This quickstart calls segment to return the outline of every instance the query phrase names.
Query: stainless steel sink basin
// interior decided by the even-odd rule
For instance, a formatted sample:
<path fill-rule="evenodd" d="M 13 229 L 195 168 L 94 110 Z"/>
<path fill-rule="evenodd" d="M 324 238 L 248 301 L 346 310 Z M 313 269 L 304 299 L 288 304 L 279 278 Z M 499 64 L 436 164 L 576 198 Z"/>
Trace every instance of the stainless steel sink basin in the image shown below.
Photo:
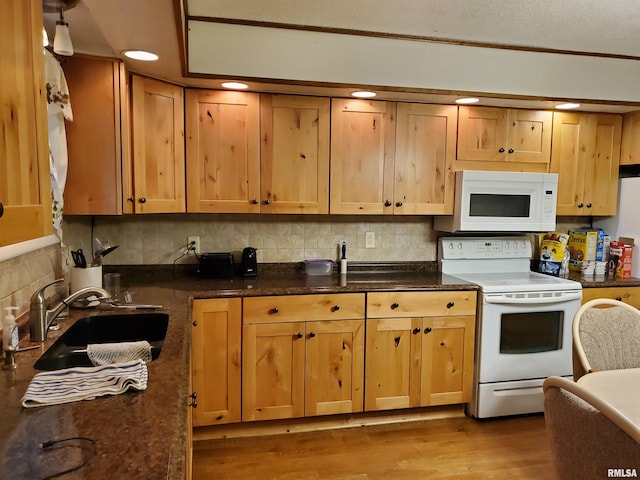
<path fill-rule="evenodd" d="M 41 370 L 56 370 L 66 368 L 92 365 L 86 352 L 79 352 L 76 350 L 85 350 L 88 344 L 127 342 L 146 340 L 152 345 L 152 360 L 158 359 L 167 331 L 169 317 L 167 313 L 155 313 L 142 313 L 90 316 L 79 319 L 51 345 L 35 363 L 34 368 Z"/>

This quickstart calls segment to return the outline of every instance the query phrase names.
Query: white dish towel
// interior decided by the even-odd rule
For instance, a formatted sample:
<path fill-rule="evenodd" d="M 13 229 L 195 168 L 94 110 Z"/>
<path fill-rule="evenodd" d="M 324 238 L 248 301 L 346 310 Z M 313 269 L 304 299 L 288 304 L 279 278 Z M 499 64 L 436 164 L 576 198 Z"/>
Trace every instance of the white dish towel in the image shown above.
<path fill-rule="evenodd" d="M 142 390 L 147 389 L 148 373 L 146 363 L 140 359 L 132 361 L 96 367 L 78 367 L 36 374 L 30 383 L 22 399 L 22 405 L 26 408 L 67 403 L 76 401 L 93 399 L 100 396 L 120 394 L 129 389 Z"/>
<path fill-rule="evenodd" d="M 139 341 L 135 342 L 126 342 L 98 344 L 91 344 L 87 345 L 87 354 L 93 365 L 98 366 L 126 362 L 138 359 L 141 359 L 148 363 L 152 360 L 151 349 L 151 345 L 146 341 Z"/>

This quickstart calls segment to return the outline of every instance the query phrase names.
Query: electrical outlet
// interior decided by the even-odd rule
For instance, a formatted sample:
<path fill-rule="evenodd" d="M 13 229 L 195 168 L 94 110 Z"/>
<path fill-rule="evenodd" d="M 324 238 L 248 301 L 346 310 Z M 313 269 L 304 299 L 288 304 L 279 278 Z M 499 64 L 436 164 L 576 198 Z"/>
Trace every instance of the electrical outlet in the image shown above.
<path fill-rule="evenodd" d="M 375 238 L 375 232 L 366 232 L 365 235 L 365 248 L 375 248 L 376 241 Z"/>
<path fill-rule="evenodd" d="M 188 242 L 187 244 L 188 248 L 193 243 L 194 243 L 193 247 L 190 248 L 190 250 L 195 251 L 196 254 L 200 254 L 200 240 L 199 236 L 188 236 Z"/>

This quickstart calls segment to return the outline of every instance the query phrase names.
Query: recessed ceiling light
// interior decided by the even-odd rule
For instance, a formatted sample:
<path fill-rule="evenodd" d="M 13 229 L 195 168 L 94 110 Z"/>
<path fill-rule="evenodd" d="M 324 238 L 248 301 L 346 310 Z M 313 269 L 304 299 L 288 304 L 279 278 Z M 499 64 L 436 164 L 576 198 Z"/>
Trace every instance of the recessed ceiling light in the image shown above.
<path fill-rule="evenodd" d="M 581 105 L 578 103 L 562 103 L 564 104 L 559 104 L 554 107 L 557 109 L 576 109 L 580 107 Z"/>
<path fill-rule="evenodd" d="M 477 103 L 480 101 L 479 98 L 472 97 L 469 97 L 465 98 L 460 98 L 455 100 L 455 103 L 460 104 L 472 104 Z"/>
<path fill-rule="evenodd" d="M 358 98 L 371 98 L 376 96 L 377 95 L 375 92 L 367 91 L 355 91 L 351 93 L 351 96 Z"/>
<path fill-rule="evenodd" d="M 140 50 L 128 50 L 123 52 L 125 56 L 131 59 L 143 61 L 158 61 L 158 55 L 151 52 Z"/>
<path fill-rule="evenodd" d="M 224 82 L 220 85 L 225 88 L 230 89 L 247 89 L 248 85 L 244 83 L 236 82 Z"/>

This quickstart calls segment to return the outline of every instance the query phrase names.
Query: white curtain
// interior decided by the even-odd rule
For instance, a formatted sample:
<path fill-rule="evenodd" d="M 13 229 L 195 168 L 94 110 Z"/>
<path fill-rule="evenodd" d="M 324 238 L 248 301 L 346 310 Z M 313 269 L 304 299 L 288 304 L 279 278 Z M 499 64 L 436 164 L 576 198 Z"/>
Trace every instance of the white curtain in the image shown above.
<path fill-rule="evenodd" d="M 67 83 L 61 66 L 52 53 L 45 49 L 45 74 L 48 109 L 48 132 L 50 156 L 50 168 L 52 192 L 52 213 L 54 232 L 62 240 L 61 226 L 63 209 L 63 195 L 67 176 L 68 160 L 65 124 L 65 119 L 72 121 L 73 117 Z"/>

